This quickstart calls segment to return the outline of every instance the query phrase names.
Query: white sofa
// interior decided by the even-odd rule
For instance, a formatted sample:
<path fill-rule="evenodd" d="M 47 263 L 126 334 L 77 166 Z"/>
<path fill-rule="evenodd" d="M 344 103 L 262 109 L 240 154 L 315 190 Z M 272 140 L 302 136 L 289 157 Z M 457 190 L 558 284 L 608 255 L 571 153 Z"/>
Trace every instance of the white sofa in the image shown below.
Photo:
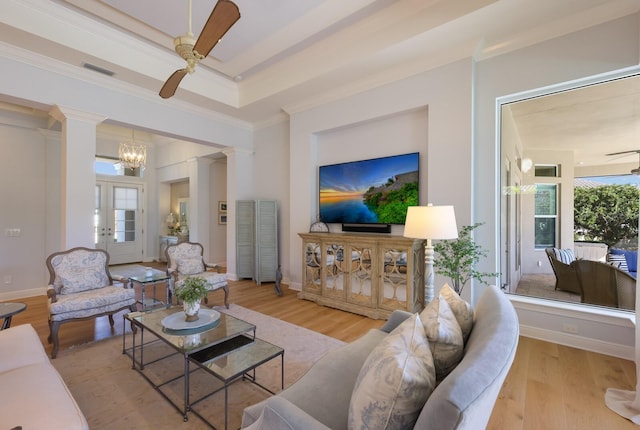
<path fill-rule="evenodd" d="M 494 285 L 486 288 L 476 307 L 473 328 L 466 344 L 463 358 L 447 377 L 440 382 L 424 405 L 412 429 L 475 430 L 485 428 L 490 418 L 495 402 L 515 356 L 519 334 L 519 325 L 517 315 L 508 297 Z M 348 428 L 350 400 L 360 371 L 370 353 L 379 343 L 411 314 L 396 310 L 381 329 L 373 329 L 356 341 L 329 352 L 313 365 L 310 370 L 291 386 L 278 394 L 244 409 L 241 429 L 254 430 L 290 429 L 301 430 L 339 430 Z"/>
<path fill-rule="evenodd" d="M 7 429 L 21 428 L 25 430 L 30 429 L 89 429 L 88 424 L 84 416 L 58 372 L 52 365 L 36 332 L 30 324 L 16 326 L 0 331 L 0 408 L 0 427 Z"/>

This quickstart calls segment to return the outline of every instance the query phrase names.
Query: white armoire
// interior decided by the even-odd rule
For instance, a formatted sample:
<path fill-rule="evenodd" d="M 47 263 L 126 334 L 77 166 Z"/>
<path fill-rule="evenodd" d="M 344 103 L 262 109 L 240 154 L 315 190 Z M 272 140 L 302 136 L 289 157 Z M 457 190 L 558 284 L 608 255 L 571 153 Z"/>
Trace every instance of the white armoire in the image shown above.
<path fill-rule="evenodd" d="M 238 200 L 236 204 L 236 269 L 238 278 L 251 278 L 259 284 L 263 282 L 274 282 L 276 278 L 276 272 L 278 268 L 278 257 L 277 204 L 276 200 Z"/>

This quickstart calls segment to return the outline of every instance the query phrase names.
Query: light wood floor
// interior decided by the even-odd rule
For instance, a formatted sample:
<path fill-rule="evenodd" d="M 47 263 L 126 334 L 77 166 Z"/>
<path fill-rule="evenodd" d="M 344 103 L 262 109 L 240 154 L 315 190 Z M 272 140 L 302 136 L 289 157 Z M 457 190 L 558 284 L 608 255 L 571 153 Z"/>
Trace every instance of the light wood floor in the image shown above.
<path fill-rule="evenodd" d="M 620 429 L 636 429 L 635 425 L 609 410 L 604 404 L 604 394 L 607 388 L 619 388 L 633 390 L 635 386 L 635 365 L 629 361 L 528 338 L 521 337 L 516 358 L 497 402 L 488 428 L 509 430 L 530 429 L 579 429 L 583 430 Z M 317 305 L 311 302 L 297 299 L 296 292 L 284 287 L 282 298 L 275 295 L 272 284 L 255 285 L 252 281 L 230 282 L 230 302 L 285 321 L 349 342 L 357 338 L 372 328 L 380 327 L 383 322 Z M 106 317 L 93 321 L 64 324 L 60 330 L 60 349 L 108 337 L 122 333 L 122 317 L 117 315 L 114 330 L 110 328 Z M 31 323 L 37 331 L 46 349 L 51 350 L 46 340 L 48 333 L 46 296 L 38 296 L 19 300 L 27 304 L 27 310 L 13 317 L 13 325 Z M 209 304 L 221 304 L 221 292 L 214 292 L 209 295 Z"/>

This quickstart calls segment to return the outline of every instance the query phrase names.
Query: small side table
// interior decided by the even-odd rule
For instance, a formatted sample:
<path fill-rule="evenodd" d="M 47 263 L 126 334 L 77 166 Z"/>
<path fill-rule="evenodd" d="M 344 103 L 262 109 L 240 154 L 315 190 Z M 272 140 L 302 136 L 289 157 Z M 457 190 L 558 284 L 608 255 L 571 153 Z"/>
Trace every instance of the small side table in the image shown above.
<path fill-rule="evenodd" d="M 0 330 L 6 329 L 10 327 L 13 315 L 17 314 L 25 310 L 27 306 L 23 303 L 0 303 L 0 318 L 4 319 Z"/>
<path fill-rule="evenodd" d="M 130 276 L 129 280 L 131 288 L 135 288 L 135 285 L 139 285 L 141 290 L 141 299 L 137 301 L 140 305 L 139 310 L 146 311 L 161 306 L 170 307 L 169 296 L 169 283 L 170 277 L 164 272 L 153 268 L 148 276 L 146 270 L 141 272 L 139 275 Z M 166 299 L 164 303 L 156 298 L 156 284 L 165 283 L 165 295 Z M 146 297 L 145 290 L 147 286 L 153 286 L 153 297 Z"/>

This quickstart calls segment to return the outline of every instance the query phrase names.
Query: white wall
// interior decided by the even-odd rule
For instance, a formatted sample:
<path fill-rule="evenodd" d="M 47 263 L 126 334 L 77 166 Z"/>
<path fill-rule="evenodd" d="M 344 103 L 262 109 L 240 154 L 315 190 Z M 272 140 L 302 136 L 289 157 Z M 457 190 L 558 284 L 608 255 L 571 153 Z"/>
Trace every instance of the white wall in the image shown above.
<path fill-rule="evenodd" d="M 471 98 L 472 69 L 470 59 L 446 66 L 335 102 L 291 115 L 290 172 L 290 206 L 296 210 L 291 213 L 289 232 L 291 287 L 300 289 L 302 264 L 301 253 L 294 251 L 301 249 L 301 241 L 297 233 L 307 231 L 317 212 L 317 167 L 322 164 L 370 158 L 380 155 L 418 151 L 421 155 L 420 201 L 455 205 L 458 226 L 469 225 L 471 218 Z M 402 235 L 402 227 L 394 228 L 394 233 Z"/>
<path fill-rule="evenodd" d="M 288 283 L 290 275 L 289 266 L 290 255 L 292 251 L 288 246 L 290 234 L 289 226 L 291 208 L 289 194 L 289 183 L 291 179 L 289 172 L 289 121 L 284 121 L 257 128 L 254 133 L 255 138 L 253 194 L 254 199 L 276 200 L 278 207 L 278 245 L 279 261 L 282 266 L 283 282 Z"/>
<path fill-rule="evenodd" d="M 44 272 L 46 231 L 45 227 L 46 207 L 46 187 L 45 138 L 36 128 L 42 124 L 26 117 L 19 118 L 12 115 L 7 118 L 6 113 L 0 113 L 0 151 L 2 158 L 0 173 L 0 194 L 2 202 L 0 213 L 0 297 L 8 299 L 26 296 L 22 292 L 35 290 L 43 295 L 46 282 L 43 276 Z M 7 236 L 6 229 L 20 229 L 20 236 Z"/>
<path fill-rule="evenodd" d="M 210 191 L 211 195 L 210 200 L 210 228 L 209 251 L 209 262 L 217 264 L 226 264 L 227 258 L 226 259 L 227 236 L 226 231 L 227 225 L 219 224 L 218 219 L 219 214 L 218 209 L 218 203 L 227 200 L 226 194 L 227 184 L 227 167 L 225 158 L 218 158 L 213 161 L 210 167 Z"/>

